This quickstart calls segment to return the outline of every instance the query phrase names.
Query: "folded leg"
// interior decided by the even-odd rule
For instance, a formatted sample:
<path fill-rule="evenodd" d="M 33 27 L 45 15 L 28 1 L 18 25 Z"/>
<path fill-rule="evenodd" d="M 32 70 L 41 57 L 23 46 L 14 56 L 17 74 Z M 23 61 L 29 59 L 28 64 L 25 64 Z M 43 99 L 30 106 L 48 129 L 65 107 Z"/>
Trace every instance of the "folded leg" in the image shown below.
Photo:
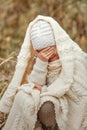
<path fill-rule="evenodd" d="M 52 102 L 48 101 L 44 103 L 40 109 L 38 113 L 38 117 L 40 122 L 41 122 L 42 126 L 43 129 L 46 130 L 58 130 L 58 127 L 56 123 L 55 115 L 54 104 Z"/>

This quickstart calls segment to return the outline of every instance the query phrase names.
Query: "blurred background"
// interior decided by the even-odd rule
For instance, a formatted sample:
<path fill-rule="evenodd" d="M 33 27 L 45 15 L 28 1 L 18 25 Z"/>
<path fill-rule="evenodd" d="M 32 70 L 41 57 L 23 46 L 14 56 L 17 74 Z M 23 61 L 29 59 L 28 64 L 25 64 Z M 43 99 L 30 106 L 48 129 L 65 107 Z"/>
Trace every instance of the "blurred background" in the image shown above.
<path fill-rule="evenodd" d="M 24 37 L 26 29 L 30 21 L 31 21 L 38 15 L 44 15 L 51 16 L 56 20 L 59 22 L 59 23 L 66 31 L 71 37 L 74 41 L 75 40 L 84 51 L 87 52 L 87 0 L 0 0 L 0 97 L 2 96 L 8 85 L 11 79 L 14 72 L 16 62 L 18 53 L 22 44 Z"/>

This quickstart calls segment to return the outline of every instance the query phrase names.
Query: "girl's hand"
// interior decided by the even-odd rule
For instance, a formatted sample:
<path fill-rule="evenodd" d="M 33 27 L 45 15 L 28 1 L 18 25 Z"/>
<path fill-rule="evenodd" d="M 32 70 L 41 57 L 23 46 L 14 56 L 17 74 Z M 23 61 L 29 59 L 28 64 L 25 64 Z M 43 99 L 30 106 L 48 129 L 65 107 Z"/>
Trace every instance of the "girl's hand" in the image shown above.
<path fill-rule="evenodd" d="M 36 56 L 40 58 L 41 60 L 46 62 L 50 60 L 51 58 L 55 56 L 55 51 L 56 47 L 54 46 L 50 46 L 52 47 L 48 47 L 39 51 L 34 49 Z"/>
<path fill-rule="evenodd" d="M 36 89 L 40 91 L 41 93 L 41 86 L 38 84 L 34 82 L 35 86 L 34 89 Z"/>

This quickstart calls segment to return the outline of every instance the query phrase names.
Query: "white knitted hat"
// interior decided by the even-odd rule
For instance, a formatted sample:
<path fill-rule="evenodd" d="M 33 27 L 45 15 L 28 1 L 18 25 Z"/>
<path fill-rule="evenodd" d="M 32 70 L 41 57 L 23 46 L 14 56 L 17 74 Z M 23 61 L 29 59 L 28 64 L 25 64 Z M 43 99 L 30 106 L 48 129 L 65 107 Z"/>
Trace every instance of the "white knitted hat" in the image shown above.
<path fill-rule="evenodd" d="M 49 23 L 45 21 L 40 20 L 36 22 L 33 26 L 31 30 L 31 33 L 30 34 L 33 47 L 34 48 L 38 50 L 40 50 L 47 47 L 54 45 L 55 45 L 55 43 L 53 31 L 50 24 Z"/>
<path fill-rule="evenodd" d="M 86 55 L 85 61 L 84 64 L 85 65 L 87 66 L 87 64 L 85 64 L 87 59 L 87 55 L 85 53 L 83 54 L 82 50 L 79 47 L 74 41 L 72 41 L 68 35 L 63 29 L 52 17 L 44 16 L 39 15 L 30 23 L 26 31 L 25 37 L 19 54 L 18 56 L 17 63 L 15 68 L 15 72 L 11 82 L 9 85 L 7 90 L 4 95 L 0 101 L 0 111 L 4 112 L 5 113 L 9 113 L 10 110 L 12 106 L 13 102 L 13 100 L 17 92 L 19 87 L 22 83 L 23 78 L 28 65 L 30 65 L 31 60 L 30 60 L 32 56 L 31 49 L 31 35 L 30 37 L 32 27 L 39 21 L 40 22 L 41 20 L 44 21 L 49 24 L 52 28 L 55 39 L 55 42 L 57 49 L 58 54 L 62 65 L 62 69 L 60 75 L 60 77 L 58 77 L 60 82 L 59 82 L 60 84 L 61 80 L 63 81 L 61 82 L 65 83 L 64 91 L 60 86 L 59 89 L 61 88 L 61 92 L 60 95 L 64 93 L 67 91 L 72 84 L 73 80 L 74 62 L 72 61 L 76 59 L 76 58 L 74 54 L 74 50 L 76 52 L 81 52 L 82 54 L 82 55 Z M 67 68 L 71 68 L 69 69 L 67 74 Z M 35 44 L 36 46 L 37 48 L 37 44 Z M 62 78 L 62 76 L 64 76 L 63 79 Z M 62 120 L 61 119 L 59 115 L 60 120 Z M 45 33 L 47 33 L 46 30 Z M 60 125 L 61 123 L 61 121 L 60 121 Z M 10 89 L 10 94 L 9 92 Z M 65 120 L 64 123 L 65 125 Z M 53 41 L 52 43 L 54 43 Z M 58 93 L 56 94 L 58 95 Z M 65 129 L 64 127 L 63 129 Z M 18 76 L 19 75 L 21 76 Z"/>

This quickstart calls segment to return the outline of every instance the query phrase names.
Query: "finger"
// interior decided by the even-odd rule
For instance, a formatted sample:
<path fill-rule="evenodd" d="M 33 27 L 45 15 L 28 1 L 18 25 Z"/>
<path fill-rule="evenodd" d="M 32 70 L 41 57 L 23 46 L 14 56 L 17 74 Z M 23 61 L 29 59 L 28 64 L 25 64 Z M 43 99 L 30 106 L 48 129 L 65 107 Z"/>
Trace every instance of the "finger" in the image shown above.
<path fill-rule="evenodd" d="M 55 54 L 53 54 L 49 56 L 49 60 L 55 57 Z"/>
<path fill-rule="evenodd" d="M 55 51 L 53 50 L 49 52 L 45 55 L 48 56 L 49 56 L 53 54 L 54 55 L 55 55 Z"/>
<path fill-rule="evenodd" d="M 45 51 L 40 51 L 46 54 L 50 52 L 56 50 L 52 47 L 50 48 L 49 49 Z"/>
<path fill-rule="evenodd" d="M 41 54 L 46 55 L 47 55 L 52 52 L 54 53 L 55 50 L 52 48 L 49 50 L 44 52 L 40 52 Z"/>
<path fill-rule="evenodd" d="M 49 59 L 54 57 L 55 55 L 56 54 L 51 54 L 47 56 L 48 61 Z"/>
<path fill-rule="evenodd" d="M 50 47 L 48 47 L 43 49 L 39 52 L 44 52 L 49 50 L 50 49 L 52 48 Z"/>
<path fill-rule="evenodd" d="M 51 53 L 53 54 L 46 55 L 42 56 L 47 59 L 47 61 L 56 54 Z"/>
<path fill-rule="evenodd" d="M 49 47 L 51 48 L 47 48 L 41 51 L 41 52 L 45 53 L 51 50 L 53 50 L 53 47 Z"/>
<path fill-rule="evenodd" d="M 50 54 L 50 52 L 53 52 L 56 56 L 57 52 L 55 48 L 51 49 L 53 50 L 50 50 L 44 54 Z"/>
<path fill-rule="evenodd" d="M 51 50 L 49 51 L 43 55 L 47 56 L 53 54 L 54 54 L 54 50 Z"/>

